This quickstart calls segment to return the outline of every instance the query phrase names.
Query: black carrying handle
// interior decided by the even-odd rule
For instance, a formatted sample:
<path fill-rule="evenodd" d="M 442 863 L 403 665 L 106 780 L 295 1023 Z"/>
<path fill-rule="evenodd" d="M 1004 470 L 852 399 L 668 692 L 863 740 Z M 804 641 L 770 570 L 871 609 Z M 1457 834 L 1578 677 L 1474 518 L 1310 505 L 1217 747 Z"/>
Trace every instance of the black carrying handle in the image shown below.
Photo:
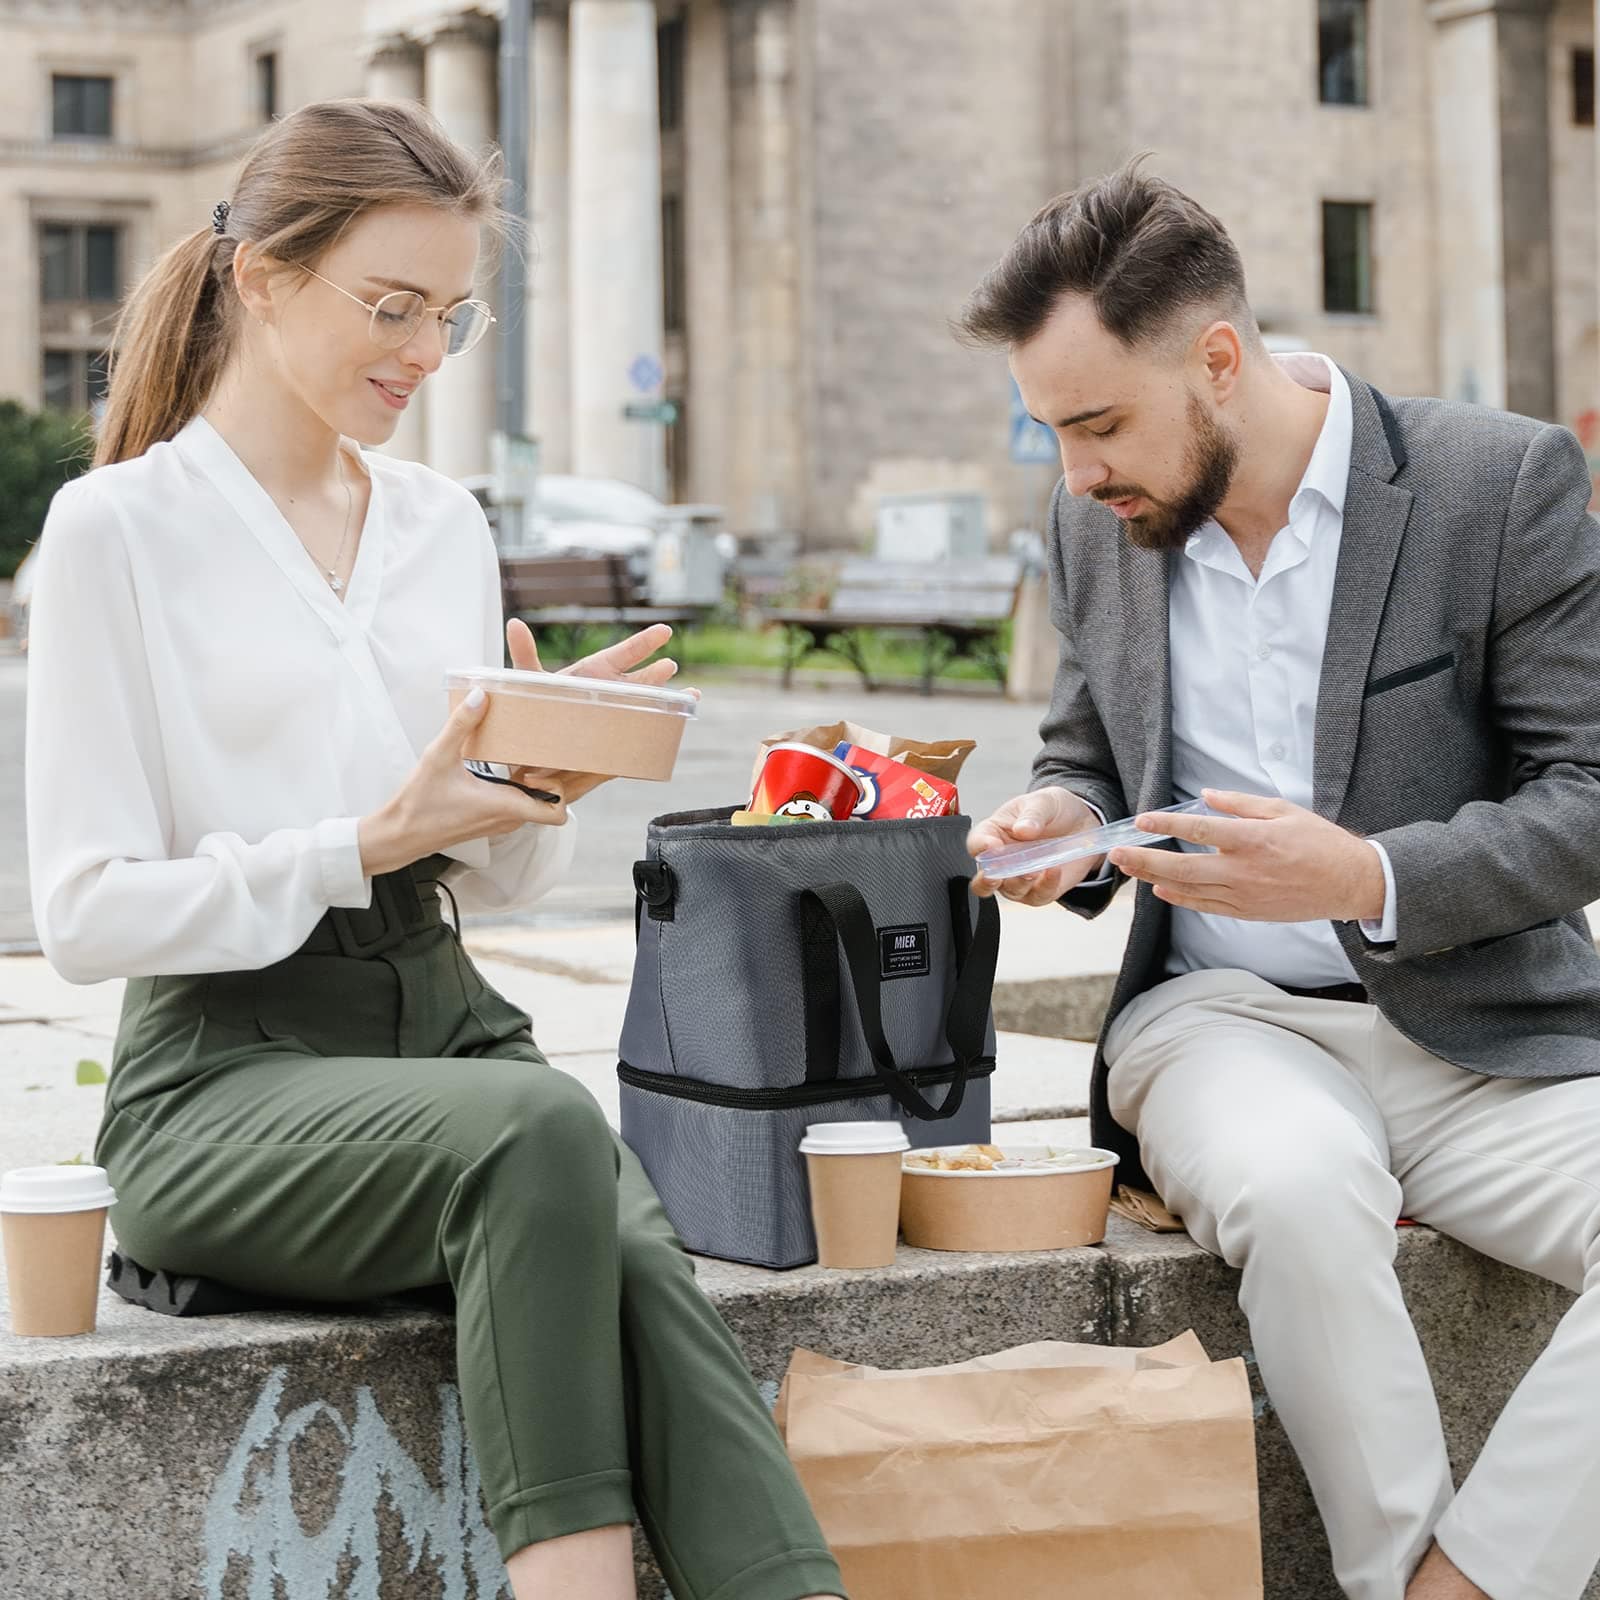
<path fill-rule="evenodd" d="M 841 1001 L 837 949 L 843 950 L 867 1046 L 879 1078 L 905 1114 L 928 1121 L 952 1118 L 960 1108 L 970 1070 L 982 1054 L 986 1038 L 999 945 L 1000 914 L 993 898 L 980 900 L 977 928 L 972 930 L 970 881 L 965 876 L 949 879 L 949 896 L 958 975 L 943 1027 L 957 1069 L 941 1105 L 936 1107 L 902 1073 L 883 1028 L 877 930 L 864 899 L 852 883 L 823 884 L 802 891 L 800 898 L 802 965 L 806 1005 L 806 1082 L 836 1080 L 839 1066 Z"/>

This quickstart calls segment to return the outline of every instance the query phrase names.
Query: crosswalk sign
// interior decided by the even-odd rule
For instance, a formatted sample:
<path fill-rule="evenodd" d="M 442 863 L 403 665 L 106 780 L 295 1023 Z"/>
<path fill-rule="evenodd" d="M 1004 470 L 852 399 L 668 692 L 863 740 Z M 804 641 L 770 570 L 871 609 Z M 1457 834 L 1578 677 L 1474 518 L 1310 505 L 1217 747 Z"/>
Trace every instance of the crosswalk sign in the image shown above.
<path fill-rule="evenodd" d="M 1026 410 L 1014 378 L 1011 383 L 1009 419 L 1009 455 L 1014 464 L 1059 464 L 1059 448 L 1053 431 L 1033 419 Z"/>

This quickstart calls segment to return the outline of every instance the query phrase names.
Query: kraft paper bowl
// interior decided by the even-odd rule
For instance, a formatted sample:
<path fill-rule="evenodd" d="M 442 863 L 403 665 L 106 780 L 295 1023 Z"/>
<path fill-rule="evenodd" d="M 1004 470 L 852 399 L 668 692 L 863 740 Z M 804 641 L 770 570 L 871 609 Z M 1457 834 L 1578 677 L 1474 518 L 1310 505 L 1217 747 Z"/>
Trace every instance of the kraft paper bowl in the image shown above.
<path fill-rule="evenodd" d="M 489 696 L 488 706 L 464 748 L 465 757 L 491 763 L 659 781 L 671 778 L 685 729 L 697 713 L 698 699 L 692 692 L 578 676 L 509 669 L 453 669 L 445 677 L 451 711 L 474 685 L 481 685 Z"/>
<path fill-rule="evenodd" d="M 903 1163 L 901 1198 L 901 1229 L 906 1245 L 933 1250 L 995 1252 L 1050 1250 L 1101 1243 L 1105 1233 L 1117 1154 L 1089 1147 L 1068 1152 L 1054 1146 L 1055 1155 L 1069 1154 L 1083 1163 L 1051 1170 L 940 1171 Z M 1000 1145 L 1003 1156 L 1038 1159 L 1052 1153 L 1052 1146 Z"/>

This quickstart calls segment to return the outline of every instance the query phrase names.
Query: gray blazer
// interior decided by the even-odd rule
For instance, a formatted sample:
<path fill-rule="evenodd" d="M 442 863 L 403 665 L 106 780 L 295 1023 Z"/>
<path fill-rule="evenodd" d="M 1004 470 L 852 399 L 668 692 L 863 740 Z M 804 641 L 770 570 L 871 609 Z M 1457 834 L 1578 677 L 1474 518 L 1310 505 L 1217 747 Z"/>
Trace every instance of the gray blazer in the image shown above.
<path fill-rule="evenodd" d="M 1375 1005 L 1411 1040 L 1463 1068 L 1500 1077 L 1557 1077 L 1600 1073 L 1600 963 L 1582 909 L 1600 897 L 1600 525 L 1587 513 L 1591 478 L 1582 449 L 1568 430 L 1505 413 L 1430 399 L 1391 400 L 1350 374 L 1354 445 L 1318 701 L 1314 761 L 1314 811 L 1386 846 L 1396 878 L 1398 941 L 1374 947 L 1352 923 L 1334 929 Z M 1051 509 L 1051 609 L 1062 652 L 1031 786 L 1065 785 L 1114 818 L 1172 802 L 1167 588 L 1170 556 L 1131 547 L 1110 510 L 1057 487 Z M 1164 975 L 1170 910 L 1139 884 L 1132 931 L 1107 1018 Z M 1103 1055 L 1097 1055 L 1090 1102 L 1096 1142 L 1123 1152 L 1123 1181 L 1143 1182 L 1134 1142 L 1109 1116 Z M 1119 883 L 1069 892 L 1062 904 L 1089 918 L 1104 910 Z"/>

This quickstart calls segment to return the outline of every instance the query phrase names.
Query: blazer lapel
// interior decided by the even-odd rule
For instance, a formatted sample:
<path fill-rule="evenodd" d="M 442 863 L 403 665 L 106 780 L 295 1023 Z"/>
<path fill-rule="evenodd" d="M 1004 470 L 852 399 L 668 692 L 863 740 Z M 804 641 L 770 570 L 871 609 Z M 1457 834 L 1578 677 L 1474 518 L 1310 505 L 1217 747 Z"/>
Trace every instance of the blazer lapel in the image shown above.
<path fill-rule="evenodd" d="M 1171 709 L 1169 663 L 1169 590 L 1170 558 L 1166 552 L 1139 549 L 1120 536 L 1117 543 L 1122 628 L 1131 679 L 1135 687 L 1145 732 L 1145 758 L 1137 795 L 1126 796 L 1138 810 L 1171 804 Z"/>
<path fill-rule="evenodd" d="M 1312 809 L 1325 818 L 1337 820 L 1345 799 L 1359 732 L 1364 690 L 1397 556 L 1413 502 L 1412 492 L 1391 482 L 1407 459 L 1392 408 L 1379 392 L 1347 373 L 1353 410 L 1352 457 L 1347 486 L 1339 554 L 1320 677 L 1316 717 Z"/>

